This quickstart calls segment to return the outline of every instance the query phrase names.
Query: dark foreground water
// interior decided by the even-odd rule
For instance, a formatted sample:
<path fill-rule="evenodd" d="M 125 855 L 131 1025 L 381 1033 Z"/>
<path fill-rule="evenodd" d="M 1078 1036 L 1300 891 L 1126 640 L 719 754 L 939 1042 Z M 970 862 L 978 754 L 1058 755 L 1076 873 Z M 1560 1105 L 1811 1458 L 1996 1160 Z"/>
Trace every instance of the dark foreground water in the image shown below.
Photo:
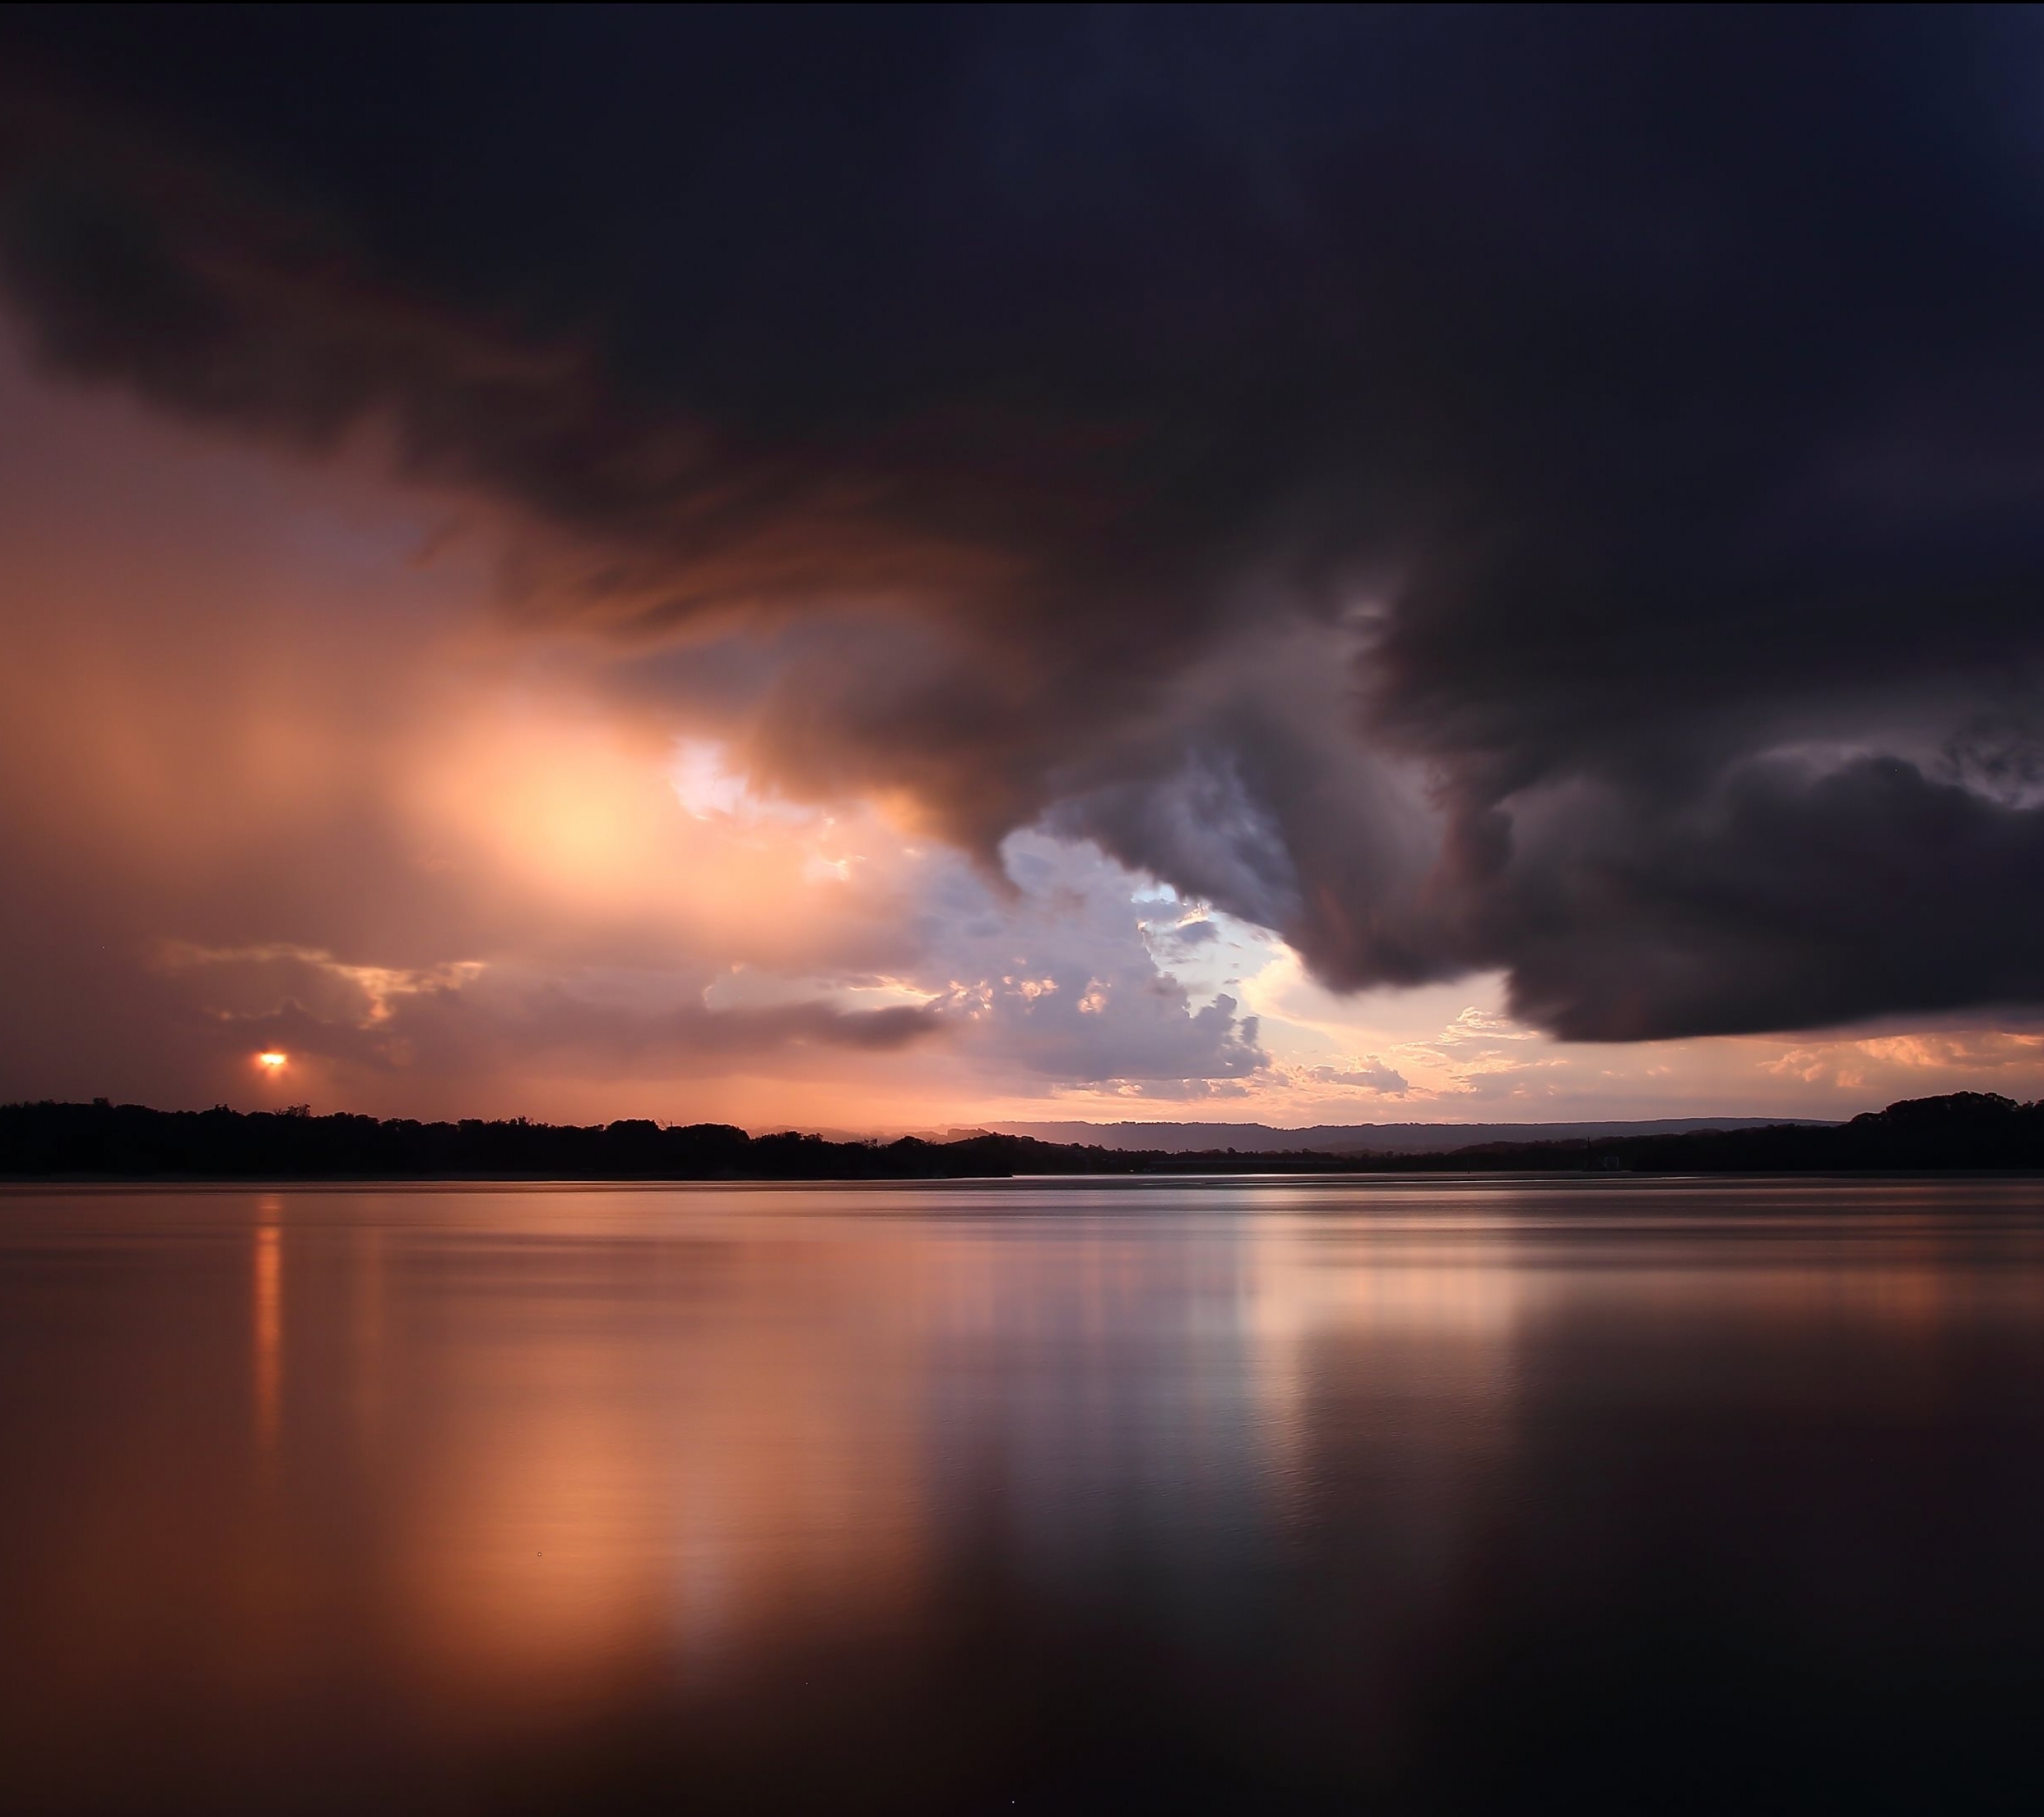
<path fill-rule="evenodd" d="M 2038 1183 L 1216 1183 L 830 1189 L 323 1190 L 0 1193 L 0 1807 L 40 1808 L 920 1812 L 1765 1808 L 2021 1809 L 2044 1804 L 2044 1190 Z"/>

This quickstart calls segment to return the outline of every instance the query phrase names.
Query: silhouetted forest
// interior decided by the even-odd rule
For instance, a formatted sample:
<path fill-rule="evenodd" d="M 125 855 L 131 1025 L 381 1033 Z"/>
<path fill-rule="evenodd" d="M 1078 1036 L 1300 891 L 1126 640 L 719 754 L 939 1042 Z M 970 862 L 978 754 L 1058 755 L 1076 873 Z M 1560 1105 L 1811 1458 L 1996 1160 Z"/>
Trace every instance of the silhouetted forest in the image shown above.
<path fill-rule="evenodd" d="M 431 1123 L 343 1114 L 313 1116 L 303 1106 L 275 1112 L 163 1112 L 133 1105 L 44 1102 L 0 1106 L 0 1177 L 94 1179 L 449 1179 L 832 1180 L 990 1177 L 1028 1174 L 1635 1170 L 1659 1173 L 1954 1169 L 2023 1170 L 2044 1167 L 2044 1102 L 2023 1105 L 1996 1094 L 1967 1093 L 1901 1102 L 1836 1126 L 1782 1125 L 1582 1140 L 1493 1143 L 1443 1153 L 1412 1154 L 1131 1151 L 984 1133 L 955 1141 L 833 1142 L 791 1132 L 755 1137 L 726 1124 L 668 1126 L 642 1119 L 583 1127 L 517 1120 Z"/>

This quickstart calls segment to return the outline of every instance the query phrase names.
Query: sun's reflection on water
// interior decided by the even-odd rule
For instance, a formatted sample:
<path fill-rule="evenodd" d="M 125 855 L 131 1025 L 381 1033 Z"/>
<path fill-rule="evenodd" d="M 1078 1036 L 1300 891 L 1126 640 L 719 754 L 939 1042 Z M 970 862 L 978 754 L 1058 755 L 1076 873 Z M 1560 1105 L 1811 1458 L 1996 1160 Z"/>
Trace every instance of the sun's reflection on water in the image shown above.
<path fill-rule="evenodd" d="M 266 1459 L 275 1456 L 280 1432 L 283 1362 L 282 1243 L 275 1201 L 265 1201 L 252 1235 L 252 1376 L 256 1432 L 259 1451 Z"/>

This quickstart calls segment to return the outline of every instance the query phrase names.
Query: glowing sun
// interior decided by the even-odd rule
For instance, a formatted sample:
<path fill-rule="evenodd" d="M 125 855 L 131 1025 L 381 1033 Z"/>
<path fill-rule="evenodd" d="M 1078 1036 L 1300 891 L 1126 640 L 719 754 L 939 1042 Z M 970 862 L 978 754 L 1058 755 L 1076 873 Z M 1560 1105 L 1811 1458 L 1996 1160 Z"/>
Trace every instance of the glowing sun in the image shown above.
<path fill-rule="evenodd" d="M 283 1067 L 286 1062 L 286 1055 L 280 1051 L 264 1051 L 256 1057 L 259 1064 L 265 1069 L 273 1072 Z"/>

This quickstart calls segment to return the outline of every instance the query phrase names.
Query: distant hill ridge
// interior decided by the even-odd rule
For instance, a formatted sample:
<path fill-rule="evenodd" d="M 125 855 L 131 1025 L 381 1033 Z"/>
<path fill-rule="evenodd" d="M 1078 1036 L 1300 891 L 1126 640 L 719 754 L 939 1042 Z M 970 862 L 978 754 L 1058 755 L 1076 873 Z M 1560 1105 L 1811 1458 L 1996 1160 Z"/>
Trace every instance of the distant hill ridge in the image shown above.
<path fill-rule="evenodd" d="M 986 1132 L 1024 1136 L 1048 1143 L 1089 1146 L 1125 1151 L 1191 1153 L 1233 1150 L 1239 1153 L 1412 1154 L 1441 1153 L 1486 1144 L 1597 1140 L 1775 1127 L 1835 1127 L 1838 1120 L 1755 1116 L 1546 1123 L 1389 1123 L 1279 1128 L 1258 1123 L 1204 1122 L 1001 1122 L 983 1126 Z M 976 1132 L 961 1130 L 950 1132 L 954 1138 Z"/>
<path fill-rule="evenodd" d="M 107 1102 L 0 1104 L 0 1178 L 31 1179 L 886 1180 L 1066 1175 L 1324 1174 L 1352 1175 L 1457 1172 L 1581 1173 L 1584 1170 L 1685 1173 L 1983 1168 L 2044 1170 L 2044 1102 L 2024 1105 L 1996 1094 L 1965 1093 L 1895 1104 L 1845 1124 L 1760 1124 L 1697 1119 L 1672 1128 L 1619 1124 L 1620 1135 L 1555 1135 L 1600 1125 L 1502 1126 L 1542 1131 L 1540 1139 L 1494 1140 L 1429 1150 L 1244 1149 L 1239 1143 L 1190 1151 L 1047 1143 L 1027 1135 L 978 1132 L 955 1140 L 834 1143 L 793 1131 L 755 1136 L 729 1125 L 667 1125 L 641 1118 L 590 1126 L 550 1125 L 521 1120 L 432 1124 L 338 1113 L 314 1117 L 305 1105 L 269 1112 L 167 1112 Z M 1462 1137 L 1485 1126 L 1388 1125 L 1390 1139 L 1412 1142 L 1413 1130 Z M 1271 1131 L 1271 1137 L 1325 1139 L 1321 1131 Z"/>

